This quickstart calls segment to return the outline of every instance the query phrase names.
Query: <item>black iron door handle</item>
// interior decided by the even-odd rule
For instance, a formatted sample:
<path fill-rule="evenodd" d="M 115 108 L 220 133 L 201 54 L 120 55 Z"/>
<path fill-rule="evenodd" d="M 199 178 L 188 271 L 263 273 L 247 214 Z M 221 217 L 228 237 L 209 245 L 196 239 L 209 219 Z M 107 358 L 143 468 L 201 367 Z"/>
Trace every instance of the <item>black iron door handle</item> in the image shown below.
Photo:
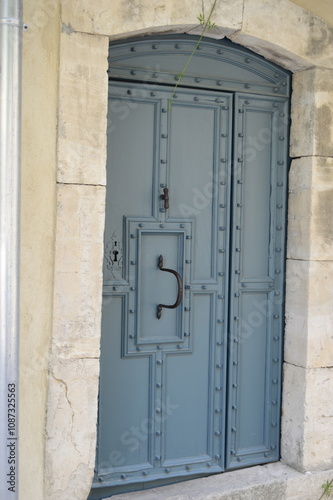
<path fill-rule="evenodd" d="M 159 256 L 158 265 L 159 269 L 162 271 L 168 272 L 172 274 L 176 277 L 178 286 L 178 292 L 176 301 L 173 305 L 159 304 L 157 307 L 157 318 L 160 319 L 161 317 L 162 312 L 162 308 L 166 308 L 171 309 L 177 308 L 180 304 L 182 300 L 183 292 L 183 285 L 182 280 L 180 276 L 177 271 L 171 269 L 165 268 L 163 268 L 163 256 L 161 255 Z"/>

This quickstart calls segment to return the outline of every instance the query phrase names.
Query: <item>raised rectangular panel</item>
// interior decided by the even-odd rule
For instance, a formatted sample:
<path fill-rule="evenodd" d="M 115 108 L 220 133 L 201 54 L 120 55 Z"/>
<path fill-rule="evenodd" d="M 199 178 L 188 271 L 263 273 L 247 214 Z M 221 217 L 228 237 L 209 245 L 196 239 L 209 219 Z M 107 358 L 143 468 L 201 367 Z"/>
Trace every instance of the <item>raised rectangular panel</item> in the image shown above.
<path fill-rule="evenodd" d="M 196 249 L 194 254 L 193 271 L 193 279 L 206 281 L 216 279 L 216 270 L 214 257 L 216 250 L 216 225 L 217 185 L 214 181 L 218 167 L 217 156 L 219 121 L 218 107 L 200 106 L 200 104 L 181 102 L 175 100 L 171 108 L 170 127 L 169 156 L 170 171 L 169 178 L 170 196 L 171 200 L 169 214 L 170 218 L 193 217 L 195 221 L 194 245 Z"/>
<path fill-rule="evenodd" d="M 121 343 L 124 321 L 125 310 L 127 303 L 126 296 L 104 295 L 103 302 L 103 315 L 102 330 L 100 387 L 103 394 L 109 394 L 100 402 L 99 417 L 99 432 L 104 431 L 99 441 L 98 454 L 99 473 L 108 472 L 115 472 L 121 468 L 133 466 L 140 469 L 140 464 L 150 464 L 151 434 L 144 434 L 144 439 L 140 439 L 145 423 L 150 414 L 151 362 L 151 357 L 121 358 Z M 133 407 L 131 399 L 127 395 L 134 392 L 139 400 Z M 118 401 L 115 406 L 114 401 Z"/>
<path fill-rule="evenodd" d="M 158 104 L 154 101 L 149 101 L 142 99 L 131 100 L 129 97 L 115 96 L 110 101 L 110 110 L 108 142 L 108 156 L 118 168 L 107 168 L 106 221 L 104 238 L 105 244 L 104 273 L 104 282 L 109 281 L 116 284 L 125 278 L 125 267 L 123 257 L 123 215 L 135 217 L 137 215 L 149 217 L 152 211 L 153 201 L 153 187 L 156 181 L 154 169 L 159 143 L 156 139 L 159 134 Z M 119 143 L 125 146 L 119 149 Z"/>

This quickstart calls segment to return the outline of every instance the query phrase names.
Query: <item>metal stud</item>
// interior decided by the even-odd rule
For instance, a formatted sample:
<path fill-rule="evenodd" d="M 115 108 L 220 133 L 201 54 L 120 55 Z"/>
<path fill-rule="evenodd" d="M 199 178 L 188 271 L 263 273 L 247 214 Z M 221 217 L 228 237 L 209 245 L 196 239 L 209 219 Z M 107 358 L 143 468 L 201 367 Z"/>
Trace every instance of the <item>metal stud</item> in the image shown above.
<path fill-rule="evenodd" d="M 235 389 L 238 388 L 238 384 L 234 383 L 233 385 L 233 389 L 234 387 Z"/>
<path fill-rule="evenodd" d="M 190 465 L 186 465 L 186 470 L 189 471 L 191 470 L 191 466 Z"/>
<path fill-rule="evenodd" d="M 143 228 L 144 226 L 141 222 L 138 226 L 138 227 Z"/>
<path fill-rule="evenodd" d="M 188 264 L 190 264 L 192 261 L 189 259 L 188 258 L 185 262 Z"/>
<path fill-rule="evenodd" d="M 235 321 L 239 321 L 240 318 L 236 316 L 234 318 Z"/>
<path fill-rule="evenodd" d="M 170 471 L 169 467 L 168 469 L 167 467 L 165 470 L 165 473 L 169 473 Z"/>
<path fill-rule="evenodd" d="M 279 138 L 280 141 L 283 141 L 284 139 L 283 135 L 282 137 L 281 135 Z"/>
<path fill-rule="evenodd" d="M 238 362 L 236 361 L 234 361 L 233 364 L 234 366 L 238 366 Z"/>
<path fill-rule="evenodd" d="M 207 468 L 208 466 L 210 468 L 213 464 L 210 462 L 208 462 L 207 464 Z"/>
<path fill-rule="evenodd" d="M 240 114 L 244 113 L 244 110 L 243 109 L 239 109 L 239 113 L 242 113 Z"/>
<path fill-rule="evenodd" d="M 198 83 L 202 80 L 200 78 L 196 77 L 195 80 L 196 83 Z"/>
<path fill-rule="evenodd" d="M 166 108 L 162 108 L 161 112 L 162 110 L 162 113 L 167 113 L 167 109 Z"/>
<path fill-rule="evenodd" d="M 175 44 L 175 48 L 178 49 L 180 49 L 180 45 L 179 44 Z"/>
<path fill-rule="evenodd" d="M 277 384 L 278 382 L 278 380 L 277 379 L 273 379 L 272 382 L 273 384 Z"/>
<path fill-rule="evenodd" d="M 233 433 L 236 433 L 237 429 L 234 427 L 232 427 L 231 430 Z"/>
<path fill-rule="evenodd" d="M 273 316 L 274 319 L 278 319 L 279 317 L 280 316 L 276 314 L 274 315 Z"/>
<path fill-rule="evenodd" d="M 187 313 L 188 311 L 189 313 L 190 309 L 189 307 L 185 307 L 184 309 Z"/>
<path fill-rule="evenodd" d="M 156 383 L 156 388 L 161 388 L 162 386 L 162 384 L 160 383 Z"/>
<path fill-rule="evenodd" d="M 274 341 L 278 341 L 279 340 L 279 336 L 274 336 L 273 339 Z"/>
<path fill-rule="evenodd" d="M 133 239 L 136 237 L 135 234 L 130 234 L 130 238 Z"/>
<path fill-rule="evenodd" d="M 225 322 L 224 321 L 223 319 L 219 319 L 218 318 L 217 323 L 221 324 Z"/>
<path fill-rule="evenodd" d="M 136 48 L 135 47 L 131 47 L 130 51 L 131 49 L 131 52 L 135 52 L 136 50 Z"/>
<path fill-rule="evenodd" d="M 241 460 L 241 457 L 237 457 L 237 461 L 240 462 L 241 462 L 242 458 Z"/>
<path fill-rule="evenodd" d="M 156 97 L 156 93 L 154 92 L 150 92 L 150 96 L 154 97 L 155 95 Z"/>
<path fill-rule="evenodd" d="M 125 480 L 126 479 L 126 475 L 123 474 L 120 476 L 122 480 Z"/>
<path fill-rule="evenodd" d="M 158 345 L 155 347 L 159 350 L 161 350 L 161 346 L 159 345 Z"/>
<path fill-rule="evenodd" d="M 222 409 L 218 408 L 219 409 L 215 409 L 215 413 L 218 414 L 222 413 Z"/>
<path fill-rule="evenodd" d="M 185 226 L 185 224 L 180 224 L 180 228 L 184 228 Z"/>
<path fill-rule="evenodd" d="M 250 63 L 251 59 L 250 61 L 250 58 L 245 58 L 245 62 L 248 63 Z"/>
<path fill-rule="evenodd" d="M 222 110 L 227 110 L 230 108 L 228 106 L 224 106 L 223 105 Z"/>
<path fill-rule="evenodd" d="M 282 187 L 283 185 L 283 183 L 282 182 L 278 182 L 277 185 L 278 187 Z"/>
<path fill-rule="evenodd" d="M 222 82 L 223 81 L 219 80 L 215 83 L 219 86 L 222 86 Z"/>
<path fill-rule="evenodd" d="M 157 73 L 152 73 L 152 78 L 157 78 Z"/>
<path fill-rule="evenodd" d="M 276 94 L 277 93 L 279 89 L 278 87 L 274 87 L 273 90 Z"/>
<path fill-rule="evenodd" d="M 169 136 L 167 134 L 163 134 L 162 133 L 161 138 L 165 139 Z"/>
<path fill-rule="evenodd" d="M 241 226 L 236 226 L 236 230 L 241 230 Z"/>
<path fill-rule="evenodd" d="M 220 231 L 224 231 L 225 229 L 225 227 L 221 226 L 219 228 Z"/>
<path fill-rule="evenodd" d="M 199 98 L 195 96 L 194 99 L 195 102 L 198 102 L 199 100 Z"/>
<path fill-rule="evenodd" d="M 161 408 L 157 408 L 156 407 L 155 412 L 158 414 L 162 413 L 162 409 Z"/>
<path fill-rule="evenodd" d="M 284 165 L 284 161 L 278 161 L 278 165 Z"/>
<path fill-rule="evenodd" d="M 143 476 L 147 476 L 149 474 L 145 471 L 143 471 L 142 474 Z"/>
<path fill-rule="evenodd" d="M 160 161 L 161 164 L 165 165 L 166 164 L 166 160 L 162 159 Z"/>
<path fill-rule="evenodd" d="M 237 203 L 237 207 L 242 207 L 242 204 L 241 203 Z"/>
<path fill-rule="evenodd" d="M 225 101 L 221 100 L 223 99 L 217 98 L 215 100 L 216 103 L 222 103 Z"/>
<path fill-rule="evenodd" d="M 136 265 L 136 261 L 130 261 L 131 266 L 132 265 Z"/>
<path fill-rule="evenodd" d="M 187 241 L 188 240 L 192 239 L 192 236 L 188 235 L 186 237 Z"/>
<path fill-rule="evenodd" d="M 223 342 L 219 341 L 218 342 L 217 340 L 216 345 L 220 347 L 223 346 Z"/>
<path fill-rule="evenodd" d="M 135 310 L 131 309 L 130 308 L 129 313 L 134 313 L 134 311 Z"/>
<path fill-rule="evenodd" d="M 220 272 L 219 271 L 218 276 L 222 277 L 220 276 L 224 276 L 224 272 Z"/>
<path fill-rule="evenodd" d="M 156 50 L 157 49 L 157 45 L 155 44 L 153 44 L 152 47 L 153 50 Z"/>
<path fill-rule="evenodd" d="M 241 252 L 241 249 L 240 248 L 236 248 L 236 252 Z"/>
<path fill-rule="evenodd" d="M 191 336 L 190 335 L 190 333 L 188 332 L 184 332 L 184 336 L 187 337 Z"/>
<path fill-rule="evenodd" d="M 141 347 L 139 345 L 138 347 L 137 345 L 136 350 L 140 352 L 141 351 Z"/>
<path fill-rule="evenodd" d="M 204 290 L 208 289 L 207 288 L 207 286 L 203 285 L 200 287 Z"/>
<path fill-rule="evenodd" d="M 215 436 L 221 436 L 221 432 L 219 431 L 215 431 Z"/>
<path fill-rule="evenodd" d="M 225 158 L 221 158 L 220 161 L 222 163 L 226 163 L 227 160 Z"/>
<path fill-rule="evenodd" d="M 162 432 L 160 431 L 156 431 L 155 434 L 157 436 L 161 436 L 162 434 Z"/>
<path fill-rule="evenodd" d="M 222 389 L 222 387 L 218 386 L 216 386 L 215 389 L 217 391 L 221 391 Z"/>
<path fill-rule="evenodd" d="M 235 410 L 237 410 L 237 406 L 236 405 L 232 405 L 232 409 Z"/>
<path fill-rule="evenodd" d="M 235 270 L 235 274 L 240 274 L 240 271 L 239 270 Z"/>
<path fill-rule="evenodd" d="M 277 363 L 279 360 L 278 358 L 273 358 L 273 362 Z"/>
<path fill-rule="evenodd" d="M 215 454 L 214 458 L 216 459 L 220 459 L 221 457 L 221 455 L 219 454 Z"/>
<path fill-rule="evenodd" d="M 136 76 L 136 71 L 132 70 L 131 69 L 130 74 L 134 76 L 135 74 Z"/>
<path fill-rule="evenodd" d="M 238 185 L 239 184 L 243 184 L 243 181 L 241 180 L 237 180 Z"/>
<path fill-rule="evenodd" d="M 130 334 L 129 337 L 130 339 L 134 339 L 134 335 L 132 334 Z"/>
<path fill-rule="evenodd" d="M 247 90 L 248 88 L 249 90 L 250 86 L 249 84 L 245 84 L 244 86 Z"/>
<path fill-rule="evenodd" d="M 221 207 L 219 208 L 225 208 L 225 206 L 227 205 L 223 204 L 218 205 Z"/>
<path fill-rule="evenodd" d="M 223 50 L 222 49 L 218 49 L 217 52 L 219 55 L 223 54 Z"/>
<path fill-rule="evenodd" d="M 223 300 L 224 299 L 224 295 L 218 295 L 218 299 L 222 299 Z"/>
<path fill-rule="evenodd" d="M 131 292 L 132 291 L 135 291 L 137 289 L 134 287 L 130 287 Z"/>
<path fill-rule="evenodd" d="M 235 453 L 235 450 L 232 449 L 230 452 L 231 455 L 235 455 L 236 451 Z"/>
<path fill-rule="evenodd" d="M 159 461 L 160 459 L 161 461 L 161 456 L 160 455 L 156 455 L 155 458 L 155 460 Z"/>
<path fill-rule="evenodd" d="M 217 369 L 221 369 L 223 366 L 223 364 L 219 363 L 217 363 L 216 366 Z"/>
<path fill-rule="evenodd" d="M 157 360 L 156 364 L 158 365 L 162 365 L 163 363 L 163 361 L 161 360 Z"/>
<path fill-rule="evenodd" d="M 219 253 L 225 253 L 225 249 L 219 249 Z"/>

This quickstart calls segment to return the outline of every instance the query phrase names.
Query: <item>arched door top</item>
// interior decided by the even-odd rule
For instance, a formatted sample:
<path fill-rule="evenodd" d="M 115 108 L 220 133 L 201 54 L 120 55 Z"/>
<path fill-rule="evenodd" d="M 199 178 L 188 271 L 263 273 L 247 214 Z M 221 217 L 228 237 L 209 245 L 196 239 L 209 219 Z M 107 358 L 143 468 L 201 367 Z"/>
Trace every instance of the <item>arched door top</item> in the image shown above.
<path fill-rule="evenodd" d="M 227 40 L 214 41 L 204 37 L 188 65 L 181 81 L 182 86 L 200 88 L 267 95 L 282 96 L 289 96 L 290 88 L 290 73 L 259 56 Z M 115 80 L 123 79 L 150 83 L 175 85 L 198 40 L 197 36 L 170 36 L 148 37 L 121 42 L 111 43 L 109 53 L 109 71 L 110 79 Z"/>

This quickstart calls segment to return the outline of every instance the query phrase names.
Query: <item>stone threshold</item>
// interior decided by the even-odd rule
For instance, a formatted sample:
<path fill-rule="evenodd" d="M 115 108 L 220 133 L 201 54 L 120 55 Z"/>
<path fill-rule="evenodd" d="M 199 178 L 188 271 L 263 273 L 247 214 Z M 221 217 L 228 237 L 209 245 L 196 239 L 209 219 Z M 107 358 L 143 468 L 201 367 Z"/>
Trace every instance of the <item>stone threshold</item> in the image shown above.
<path fill-rule="evenodd" d="M 281 462 L 239 470 L 161 487 L 148 490 L 115 495 L 108 499 L 115 500 L 235 500 L 319 500 L 323 492 L 322 484 L 333 478 L 333 469 L 323 471 L 302 473 Z"/>

